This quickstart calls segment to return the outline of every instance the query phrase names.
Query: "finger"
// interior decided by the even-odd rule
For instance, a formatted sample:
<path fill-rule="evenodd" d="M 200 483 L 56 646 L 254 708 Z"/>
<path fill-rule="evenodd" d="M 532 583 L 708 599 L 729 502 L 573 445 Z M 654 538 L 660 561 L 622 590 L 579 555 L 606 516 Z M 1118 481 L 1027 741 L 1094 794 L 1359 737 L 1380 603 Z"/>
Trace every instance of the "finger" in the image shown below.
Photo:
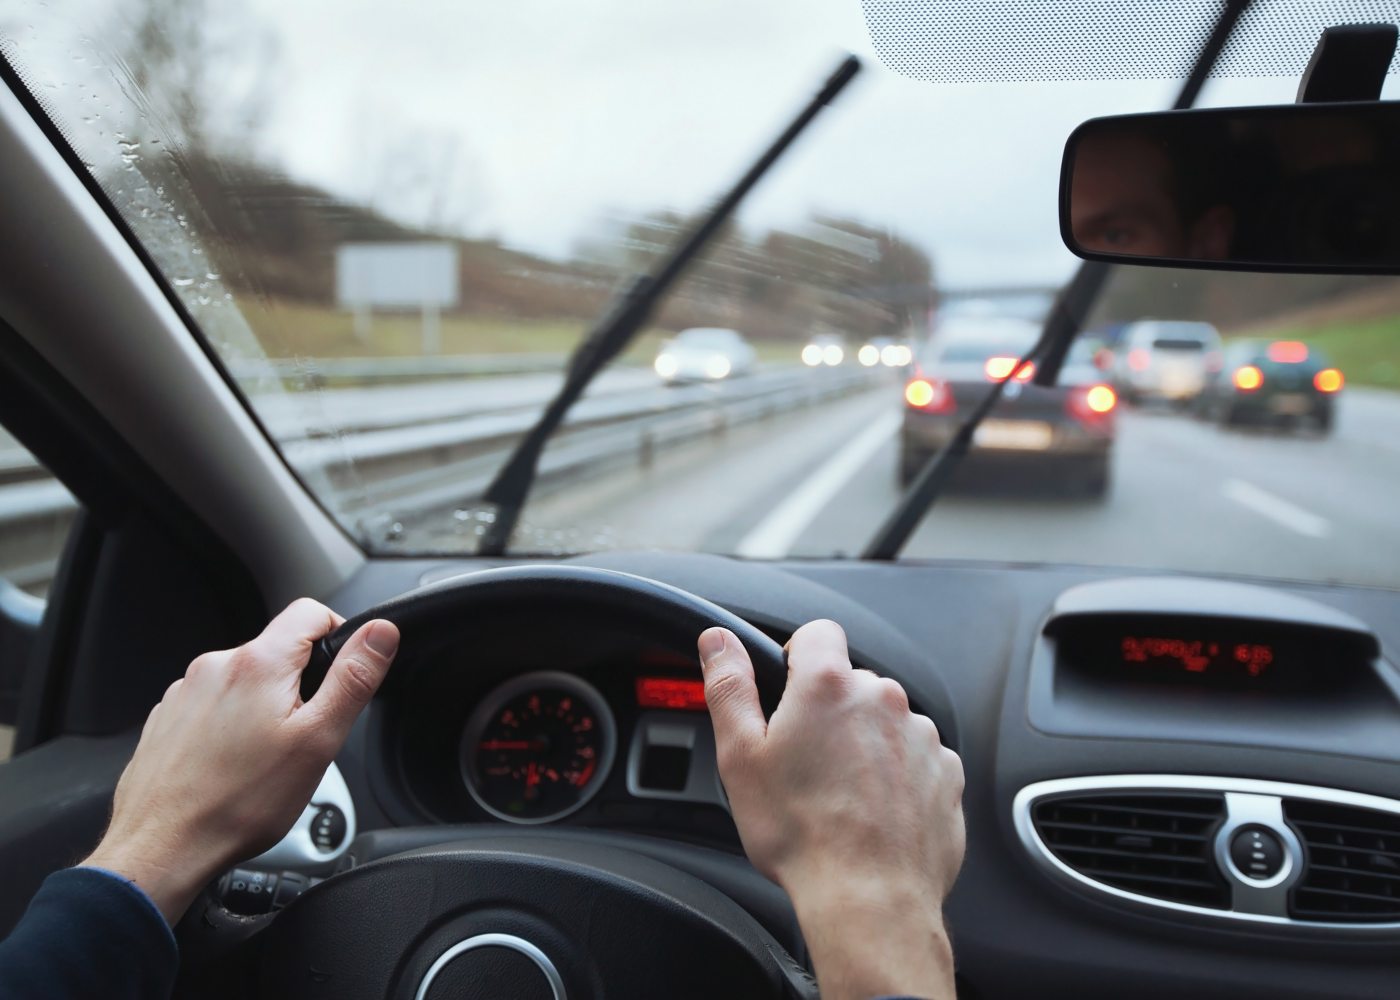
<path fill-rule="evenodd" d="M 891 678 L 875 678 L 874 686 L 883 705 L 898 716 L 904 716 L 910 714 L 910 705 L 907 694 L 902 685 Z"/>
<path fill-rule="evenodd" d="M 799 686 L 830 684 L 850 676 L 852 671 L 845 633 L 836 622 L 824 619 L 807 623 L 794 632 L 788 643 L 789 684 Z"/>
<path fill-rule="evenodd" d="M 750 751 L 762 741 L 768 729 L 759 700 L 752 663 L 742 644 L 734 634 L 727 629 L 716 627 L 703 631 L 697 643 L 704 679 L 706 703 L 714 726 L 717 750 L 722 760 L 736 752 L 742 754 Z"/>
<path fill-rule="evenodd" d="M 293 602 L 270 622 L 259 636 L 248 643 L 246 648 L 281 665 L 290 665 L 299 670 L 303 667 L 315 642 L 343 623 L 344 619 L 329 608 L 309 598 L 302 598 Z"/>
<path fill-rule="evenodd" d="M 360 627 L 345 644 L 331 665 L 318 691 L 298 714 L 338 749 L 343 742 L 360 711 L 366 706 L 386 676 L 398 649 L 400 637 L 397 627 L 389 621 L 377 618 Z"/>

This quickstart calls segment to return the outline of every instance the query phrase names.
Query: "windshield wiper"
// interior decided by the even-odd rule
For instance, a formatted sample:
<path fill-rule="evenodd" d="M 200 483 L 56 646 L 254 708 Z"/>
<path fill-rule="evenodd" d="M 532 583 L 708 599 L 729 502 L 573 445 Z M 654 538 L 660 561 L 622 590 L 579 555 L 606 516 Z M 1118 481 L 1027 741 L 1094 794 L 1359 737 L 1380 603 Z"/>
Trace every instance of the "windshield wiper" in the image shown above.
<path fill-rule="evenodd" d="M 1034 346 L 1005 377 L 993 383 L 979 404 L 960 425 L 951 439 L 924 465 L 894 509 L 888 515 L 862 553 L 862 559 L 894 560 L 925 515 L 936 501 L 969 448 L 977 428 L 1000 399 L 1007 384 L 1016 379 L 1029 365 L 1035 364 L 1034 385 L 1054 386 L 1073 342 L 1106 283 L 1112 265 L 1085 260 L 1057 296 Z M 1173 104 L 1173 111 L 1191 108 L 1240 17 L 1250 5 L 1251 0 L 1229 0 L 1196 58 L 1191 72 Z"/>
<path fill-rule="evenodd" d="M 853 55 L 844 59 L 817 94 L 719 202 L 685 235 L 677 240 L 671 254 L 652 273 L 635 276 L 609 306 L 600 320 L 575 350 L 568 363 L 564 382 L 530 430 L 523 436 L 482 497 L 496 512 L 480 542 L 478 555 L 498 556 L 504 554 L 529 494 L 545 444 L 562 423 L 568 411 L 598 373 L 632 341 L 679 276 L 731 216 L 742 200 L 824 107 L 838 95 L 860 70 L 860 61 Z"/>

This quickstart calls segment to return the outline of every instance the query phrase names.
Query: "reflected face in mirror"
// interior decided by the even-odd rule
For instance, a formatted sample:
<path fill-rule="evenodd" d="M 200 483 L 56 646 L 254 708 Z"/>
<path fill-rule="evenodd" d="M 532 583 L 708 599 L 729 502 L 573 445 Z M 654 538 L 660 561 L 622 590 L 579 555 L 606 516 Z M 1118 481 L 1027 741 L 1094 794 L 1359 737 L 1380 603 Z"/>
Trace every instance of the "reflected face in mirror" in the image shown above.
<path fill-rule="evenodd" d="M 1400 272 L 1400 102 L 1382 101 L 1172 111 L 1092 120 L 1078 127 L 1067 144 L 1061 191 L 1061 228 L 1070 249 L 1081 255 L 1118 262 L 1296 271 L 1361 270 L 1379 273 Z"/>
<path fill-rule="evenodd" d="M 1077 147 L 1073 166 L 1070 221 L 1075 240 L 1087 251 L 1161 258 L 1220 259 L 1227 255 L 1233 229 L 1233 214 L 1227 205 L 1195 202 L 1185 194 L 1191 186 L 1186 165 L 1173 159 L 1165 144 L 1140 133 L 1130 131 L 1086 136 Z"/>

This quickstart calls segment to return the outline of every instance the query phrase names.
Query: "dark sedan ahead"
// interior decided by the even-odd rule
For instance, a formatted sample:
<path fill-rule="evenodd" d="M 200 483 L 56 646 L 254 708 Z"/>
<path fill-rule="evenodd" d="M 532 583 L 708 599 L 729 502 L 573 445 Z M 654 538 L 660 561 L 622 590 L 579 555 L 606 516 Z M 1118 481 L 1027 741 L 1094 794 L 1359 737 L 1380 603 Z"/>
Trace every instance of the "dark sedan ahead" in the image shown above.
<path fill-rule="evenodd" d="M 1225 350 L 1223 366 L 1207 384 L 1198 403 L 1204 416 L 1225 426 L 1244 424 L 1287 426 L 1309 425 L 1323 434 L 1329 433 L 1333 425 L 1337 398 L 1344 383 L 1343 375 L 1317 350 L 1300 341 L 1239 340 L 1229 343 Z"/>
<path fill-rule="evenodd" d="M 1041 387 L 1030 384 L 1033 369 L 1023 371 L 1005 388 L 1003 398 L 977 430 L 972 453 L 965 459 L 968 470 L 1002 467 L 1033 467 L 1055 483 L 1066 483 L 1091 496 L 1103 496 L 1109 488 L 1111 454 L 1115 431 L 1116 395 L 1093 362 L 1093 346 L 1085 342 L 1074 347 L 1055 387 Z M 1006 377 L 1034 342 L 1038 328 L 1018 320 L 981 321 L 942 328 L 919 358 L 905 389 L 899 472 L 901 483 L 908 484 L 927 460 L 952 438 L 959 424 L 995 382 Z"/>

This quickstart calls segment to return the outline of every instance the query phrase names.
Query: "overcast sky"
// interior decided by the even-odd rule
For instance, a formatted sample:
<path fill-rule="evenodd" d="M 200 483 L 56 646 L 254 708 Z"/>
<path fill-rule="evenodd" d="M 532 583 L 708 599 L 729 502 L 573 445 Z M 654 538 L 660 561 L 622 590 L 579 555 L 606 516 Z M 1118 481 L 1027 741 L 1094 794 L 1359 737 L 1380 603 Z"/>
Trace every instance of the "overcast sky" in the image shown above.
<path fill-rule="evenodd" d="M 608 218 L 662 208 L 695 209 L 715 196 L 815 89 L 845 51 L 861 55 L 867 70 L 755 193 L 740 216 L 749 226 L 794 226 L 815 210 L 843 214 L 899 232 L 932 252 L 942 284 L 958 287 L 1061 280 L 1075 263 L 1058 239 L 1055 198 L 1063 139 L 1085 117 L 1164 107 L 1178 85 L 1169 81 L 938 86 L 901 77 L 878 63 L 858 0 L 612 0 L 467 3 L 460 0 L 247 0 L 243 15 L 232 1 L 213 5 L 227 29 L 238 15 L 273 42 L 258 71 L 271 102 L 248 141 L 292 174 L 416 222 L 439 220 L 472 235 L 492 234 L 515 246 L 561 256 Z M 113 4 L 98 0 L 18 0 L 55 31 L 83 33 L 70 47 L 98 47 Z M 1203 104 L 1291 102 L 1296 80 L 1213 81 Z"/>

